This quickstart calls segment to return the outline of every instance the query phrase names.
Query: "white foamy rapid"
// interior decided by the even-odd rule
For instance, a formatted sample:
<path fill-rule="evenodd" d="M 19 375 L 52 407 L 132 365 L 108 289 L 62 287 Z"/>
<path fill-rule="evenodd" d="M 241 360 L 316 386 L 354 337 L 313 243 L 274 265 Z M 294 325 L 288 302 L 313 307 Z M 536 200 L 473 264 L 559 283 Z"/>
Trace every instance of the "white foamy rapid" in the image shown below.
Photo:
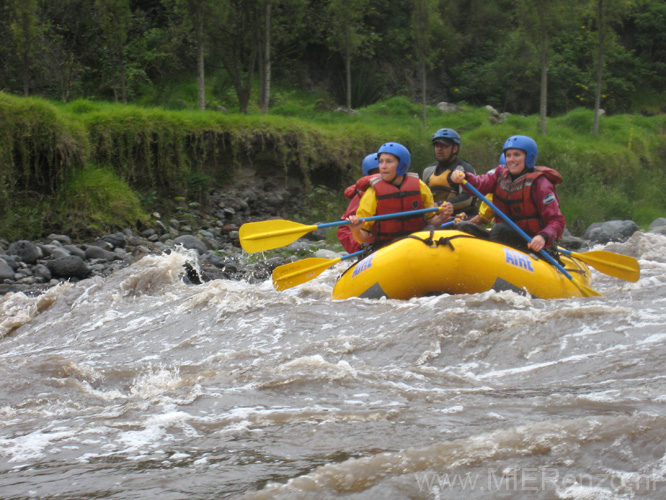
<path fill-rule="evenodd" d="M 102 498 L 389 499 L 666 499 L 666 375 L 662 374 L 666 350 L 666 237 L 639 233 L 626 242 L 599 248 L 634 256 L 641 264 L 642 278 L 633 284 L 594 272 L 594 286 L 604 297 L 541 301 L 509 292 L 429 297 L 405 301 L 353 299 L 334 303 L 329 296 L 344 262 L 301 286 L 277 293 L 269 282 L 257 284 L 219 280 L 195 286 L 181 282 L 188 253 L 148 257 L 108 277 L 57 287 L 36 298 L 13 293 L 0 298 L 0 490 L 2 498 Z"/>

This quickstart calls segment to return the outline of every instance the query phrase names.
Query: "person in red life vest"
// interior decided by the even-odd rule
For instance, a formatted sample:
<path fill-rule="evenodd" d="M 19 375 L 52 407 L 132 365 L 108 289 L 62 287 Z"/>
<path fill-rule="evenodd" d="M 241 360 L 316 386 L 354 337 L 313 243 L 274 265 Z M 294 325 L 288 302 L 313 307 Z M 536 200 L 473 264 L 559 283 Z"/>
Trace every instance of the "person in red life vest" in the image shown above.
<path fill-rule="evenodd" d="M 562 236 L 565 226 L 565 218 L 561 212 L 555 186 L 562 182 L 562 176 L 556 171 L 547 167 L 535 166 L 538 150 L 536 142 L 529 137 L 521 135 L 510 136 L 505 143 L 503 149 L 507 166 L 501 166 L 483 175 L 475 175 L 455 171 L 451 178 L 453 182 L 460 183 L 465 179 L 483 194 L 493 193 L 493 203 L 532 239 L 527 245 L 520 235 L 498 217 L 495 217 L 495 224 L 490 232 L 490 239 L 523 250 L 529 249 L 536 252 L 554 245 Z"/>
<path fill-rule="evenodd" d="M 408 172 L 411 160 L 411 155 L 405 146 L 390 141 L 380 147 L 377 154 L 379 162 L 379 176 L 370 181 L 370 185 L 361 198 L 356 213 L 348 217 L 353 238 L 361 245 L 367 243 L 373 248 L 378 248 L 396 239 L 422 229 L 429 223 L 437 227 L 454 212 L 452 205 L 445 202 L 438 212 L 406 218 L 400 218 L 373 222 L 361 222 L 359 218 L 418 210 L 426 208 L 436 207 L 431 191 L 425 183 L 419 179 L 418 174 Z"/>
<path fill-rule="evenodd" d="M 366 156 L 362 163 L 362 167 L 363 177 L 359 179 L 356 183 L 346 188 L 344 195 L 351 200 L 345 212 L 341 218 L 346 220 L 350 215 L 356 214 L 361 197 L 368 187 L 370 182 L 376 175 L 379 171 L 379 163 L 376 152 Z M 343 225 L 338 230 L 336 235 L 345 250 L 349 253 L 353 253 L 360 250 L 362 246 L 354 239 L 349 225 Z"/>

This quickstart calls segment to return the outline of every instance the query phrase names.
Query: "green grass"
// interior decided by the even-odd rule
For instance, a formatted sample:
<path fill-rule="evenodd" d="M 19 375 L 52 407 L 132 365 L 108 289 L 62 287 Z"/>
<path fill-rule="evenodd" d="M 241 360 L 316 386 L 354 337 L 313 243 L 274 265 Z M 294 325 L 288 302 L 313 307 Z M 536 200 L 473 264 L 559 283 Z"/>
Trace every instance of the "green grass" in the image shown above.
<path fill-rule="evenodd" d="M 304 222 L 336 220 L 347 205 L 341 191 L 360 176 L 361 159 L 387 141 L 401 142 L 411 150 L 413 171 L 420 172 L 434 160 L 430 139 L 434 131 L 443 127 L 455 128 L 463 138 L 460 156 L 482 173 L 496 166 L 505 139 L 514 133 L 532 136 L 539 144 L 538 164 L 549 166 L 563 173 L 564 182 L 558 189 L 570 230 L 579 235 L 592 222 L 616 219 L 632 219 L 645 228 L 657 217 L 666 215 L 666 181 L 661 164 L 666 156 L 666 115 L 624 115 L 600 116 L 599 135 L 592 134 L 593 111 L 581 108 L 547 120 L 547 136 L 537 133 L 539 117 L 510 115 L 503 123 L 496 123 L 488 110 L 461 104 L 458 112 L 443 113 L 434 106 L 427 108 L 428 125 L 423 128 L 420 105 L 398 96 L 358 109 L 352 114 L 336 111 L 330 97 L 323 91 L 306 92 L 275 88 L 270 114 L 261 115 L 255 98 L 247 115 L 195 110 L 196 85 L 184 81 L 131 105 L 79 100 L 67 104 L 0 94 L 0 237 L 19 237 L 21 220 L 26 220 L 26 235 L 49 231 L 49 221 L 73 225 L 77 231 L 97 231 L 133 221 L 139 215 L 138 200 L 142 200 L 146 209 L 169 205 L 175 196 L 205 205 L 208 189 L 225 186 L 242 169 L 253 168 L 258 175 L 286 185 L 289 179 L 300 178 L 311 201 L 304 212 L 293 217 Z M 94 213 L 109 203 L 107 182 L 117 195 L 124 190 L 132 194 L 113 209 L 112 214 Z M 45 224 L 38 223 L 36 214 L 49 205 L 57 210 Z M 220 105 L 227 101 L 223 83 L 213 82 Z M 106 189 L 108 193 L 94 199 L 94 192 Z M 164 106 L 148 106 L 164 98 Z M 175 102 L 185 102 L 179 109 Z"/>
<path fill-rule="evenodd" d="M 54 225 L 66 231 L 69 235 L 80 238 L 135 226 L 139 220 L 144 224 L 148 222 L 148 216 L 143 212 L 138 195 L 122 180 L 112 170 L 90 166 L 76 173 L 59 193 L 51 218 Z"/>

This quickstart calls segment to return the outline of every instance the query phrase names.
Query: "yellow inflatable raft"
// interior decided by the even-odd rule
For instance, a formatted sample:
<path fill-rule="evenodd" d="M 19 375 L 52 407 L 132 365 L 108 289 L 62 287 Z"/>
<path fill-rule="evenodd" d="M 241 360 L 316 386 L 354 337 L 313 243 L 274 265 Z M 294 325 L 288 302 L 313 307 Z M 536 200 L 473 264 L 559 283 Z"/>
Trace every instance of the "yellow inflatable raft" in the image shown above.
<path fill-rule="evenodd" d="M 332 299 L 344 299 L 352 297 L 406 299 L 440 293 L 459 294 L 484 292 L 490 290 L 511 290 L 521 293 L 527 292 L 534 297 L 544 299 L 578 297 L 583 296 L 581 290 L 568 278 L 548 262 L 510 247 L 474 237 L 466 233 L 453 230 L 434 231 L 430 240 L 431 232 L 419 232 L 380 249 L 352 266 L 340 277 L 332 293 Z M 590 269 L 580 260 L 562 255 L 561 260 L 564 268 L 581 284 L 589 287 L 591 280 Z"/>

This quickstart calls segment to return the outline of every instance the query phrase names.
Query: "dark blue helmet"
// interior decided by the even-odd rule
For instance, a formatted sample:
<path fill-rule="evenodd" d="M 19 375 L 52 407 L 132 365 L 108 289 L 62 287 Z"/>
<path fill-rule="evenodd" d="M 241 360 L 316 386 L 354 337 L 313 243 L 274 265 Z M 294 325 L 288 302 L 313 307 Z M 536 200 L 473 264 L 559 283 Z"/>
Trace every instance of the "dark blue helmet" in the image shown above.
<path fill-rule="evenodd" d="M 411 156 L 406 147 L 398 143 L 392 142 L 388 142 L 380 147 L 377 154 L 377 158 L 382 153 L 391 153 L 399 159 L 399 163 L 396 171 L 397 175 L 405 175 L 409 168 L 411 161 Z"/>
<path fill-rule="evenodd" d="M 432 141 L 433 144 L 439 140 L 443 140 L 451 142 L 456 145 L 461 146 L 461 139 L 459 134 L 455 130 L 448 128 L 443 128 L 438 130 L 433 134 Z"/>
<path fill-rule="evenodd" d="M 379 165 L 378 158 L 378 153 L 373 153 L 366 156 L 362 163 L 362 167 L 363 175 L 366 176 L 370 175 L 369 172 L 374 169 L 378 169 Z"/>
<path fill-rule="evenodd" d="M 526 155 L 525 163 L 526 169 L 531 169 L 535 166 L 538 152 L 538 148 L 536 142 L 530 137 L 522 135 L 515 135 L 507 139 L 503 148 L 503 153 L 508 149 L 519 149 L 524 151 Z"/>
<path fill-rule="evenodd" d="M 505 155 L 506 154 L 502 153 L 499 159 L 499 165 L 506 165 L 506 162 Z"/>

